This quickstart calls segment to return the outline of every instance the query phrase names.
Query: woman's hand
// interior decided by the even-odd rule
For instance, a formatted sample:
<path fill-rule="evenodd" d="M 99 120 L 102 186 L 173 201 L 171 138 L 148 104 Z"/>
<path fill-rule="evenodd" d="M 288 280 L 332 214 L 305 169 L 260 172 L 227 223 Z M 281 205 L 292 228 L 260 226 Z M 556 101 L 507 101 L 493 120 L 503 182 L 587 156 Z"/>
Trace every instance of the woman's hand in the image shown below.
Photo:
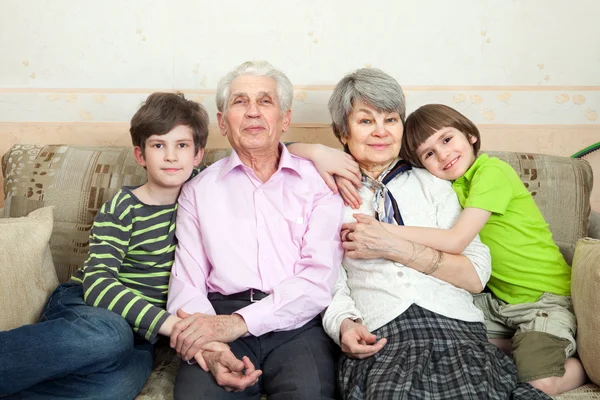
<path fill-rule="evenodd" d="M 378 341 L 376 335 L 369 332 L 365 326 L 350 319 L 346 318 L 342 322 L 340 329 L 340 342 L 342 351 L 350 358 L 364 359 L 373 355 L 380 351 L 387 342 L 387 339 L 383 338 Z"/>
<path fill-rule="evenodd" d="M 353 215 L 357 222 L 343 224 L 341 234 L 342 245 L 345 250 L 348 257 L 358 259 L 372 259 L 379 258 L 396 259 L 400 256 L 408 257 L 410 259 L 413 248 L 412 244 L 408 241 L 395 236 L 390 230 L 391 226 L 381 222 L 370 216 L 363 214 L 355 214 Z"/>

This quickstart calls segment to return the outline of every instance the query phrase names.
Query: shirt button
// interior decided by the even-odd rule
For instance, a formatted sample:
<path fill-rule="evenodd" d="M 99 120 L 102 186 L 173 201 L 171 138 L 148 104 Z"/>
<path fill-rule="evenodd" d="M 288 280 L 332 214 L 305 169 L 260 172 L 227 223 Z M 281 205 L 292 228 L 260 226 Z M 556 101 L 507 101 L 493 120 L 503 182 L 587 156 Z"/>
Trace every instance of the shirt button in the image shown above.
<path fill-rule="evenodd" d="M 398 277 L 402 278 L 403 276 L 404 278 L 404 273 L 402 271 L 398 271 Z"/>

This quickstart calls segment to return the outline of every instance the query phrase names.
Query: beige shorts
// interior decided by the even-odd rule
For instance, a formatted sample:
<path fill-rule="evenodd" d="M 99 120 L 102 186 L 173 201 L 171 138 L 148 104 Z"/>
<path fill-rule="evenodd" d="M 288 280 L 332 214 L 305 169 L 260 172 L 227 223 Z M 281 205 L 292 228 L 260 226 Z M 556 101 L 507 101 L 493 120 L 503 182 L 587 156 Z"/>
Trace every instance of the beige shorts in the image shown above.
<path fill-rule="evenodd" d="M 566 359 L 574 354 L 576 350 L 575 336 L 577 327 L 571 297 L 554 295 L 549 293 L 542 294 L 537 302 L 517 304 L 508 304 L 497 298 L 491 293 L 485 292 L 473 296 L 475 305 L 483 312 L 488 333 L 488 338 L 494 339 L 503 338 L 510 338 L 513 346 L 512 356 L 517 368 L 520 381 L 525 382 L 552 376 L 564 376 L 564 363 Z"/>

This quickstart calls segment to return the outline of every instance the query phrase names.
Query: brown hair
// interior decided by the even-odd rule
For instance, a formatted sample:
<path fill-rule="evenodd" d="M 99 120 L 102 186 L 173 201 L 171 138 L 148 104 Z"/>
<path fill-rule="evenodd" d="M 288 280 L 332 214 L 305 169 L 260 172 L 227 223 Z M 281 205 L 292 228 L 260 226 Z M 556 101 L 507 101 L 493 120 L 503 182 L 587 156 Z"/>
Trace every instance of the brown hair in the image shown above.
<path fill-rule="evenodd" d="M 143 155 L 146 141 L 151 135 L 162 135 L 166 134 L 176 127 L 182 125 L 190 127 L 192 129 L 195 152 L 206 146 L 209 120 L 208 114 L 204 107 L 198 103 L 191 100 L 187 100 L 182 93 L 171 93 L 155 92 L 150 95 L 131 119 L 131 123 L 130 132 L 132 140 L 134 146 L 140 147 Z"/>
<path fill-rule="evenodd" d="M 469 141 L 472 136 L 478 139 L 473 145 L 474 155 L 479 151 L 480 145 L 480 132 L 473 122 L 459 112 L 452 108 L 441 104 L 429 104 L 419 108 L 409 115 L 405 123 L 400 154 L 401 158 L 409 162 L 415 166 L 423 168 L 422 164 L 417 153 L 417 148 L 424 142 L 434 133 L 443 128 L 451 127 L 456 129 L 463 133 Z"/>

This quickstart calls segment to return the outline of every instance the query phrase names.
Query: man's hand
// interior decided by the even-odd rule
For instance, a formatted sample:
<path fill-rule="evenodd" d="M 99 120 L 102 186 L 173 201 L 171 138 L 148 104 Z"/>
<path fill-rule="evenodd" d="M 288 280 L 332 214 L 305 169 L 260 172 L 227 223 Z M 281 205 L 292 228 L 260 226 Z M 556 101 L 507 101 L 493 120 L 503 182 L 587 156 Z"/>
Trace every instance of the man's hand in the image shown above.
<path fill-rule="evenodd" d="M 191 315 L 186 313 L 182 310 L 177 310 L 177 316 L 182 319 L 174 325 L 170 338 L 170 344 L 182 358 L 187 361 L 196 355 L 202 348 L 207 343 L 216 341 L 228 343 L 233 341 L 247 333 L 247 327 L 242 317 L 238 314 L 228 315 L 209 315 L 197 313 Z"/>
<path fill-rule="evenodd" d="M 387 338 L 383 338 L 378 341 L 376 335 L 369 332 L 365 326 L 348 318 L 343 320 L 340 330 L 341 344 L 342 351 L 351 358 L 363 359 L 371 356 L 380 351 L 387 342 Z"/>
<path fill-rule="evenodd" d="M 358 185 L 354 182 L 342 176 L 335 175 L 334 177 L 335 183 L 342 198 L 346 206 L 350 206 L 352 209 L 358 209 L 362 202 L 358 189 L 361 185 Z"/>
<path fill-rule="evenodd" d="M 245 356 L 240 360 L 236 358 L 234 354 L 230 351 L 214 352 L 208 351 L 204 353 L 204 357 L 208 365 L 210 371 L 219 385 L 229 392 L 234 391 L 242 391 L 256 384 L 259 378 L 262 374 L 262 370 L 256 370 L 249 358 Z"/>
<path fill-rule="evenodd" d="M 197 352 L 194 356 L 194 358 L 199 365 L 204 371 L 208 372 L 209 370 L 208 366 L 203 354 L 205 352 L 218 352 L 229 351 L 230 347 L 226 344 L 221 342 L 215 342 L 210 342 L 204 345 L 203 346 L 201 351 Z"/>

